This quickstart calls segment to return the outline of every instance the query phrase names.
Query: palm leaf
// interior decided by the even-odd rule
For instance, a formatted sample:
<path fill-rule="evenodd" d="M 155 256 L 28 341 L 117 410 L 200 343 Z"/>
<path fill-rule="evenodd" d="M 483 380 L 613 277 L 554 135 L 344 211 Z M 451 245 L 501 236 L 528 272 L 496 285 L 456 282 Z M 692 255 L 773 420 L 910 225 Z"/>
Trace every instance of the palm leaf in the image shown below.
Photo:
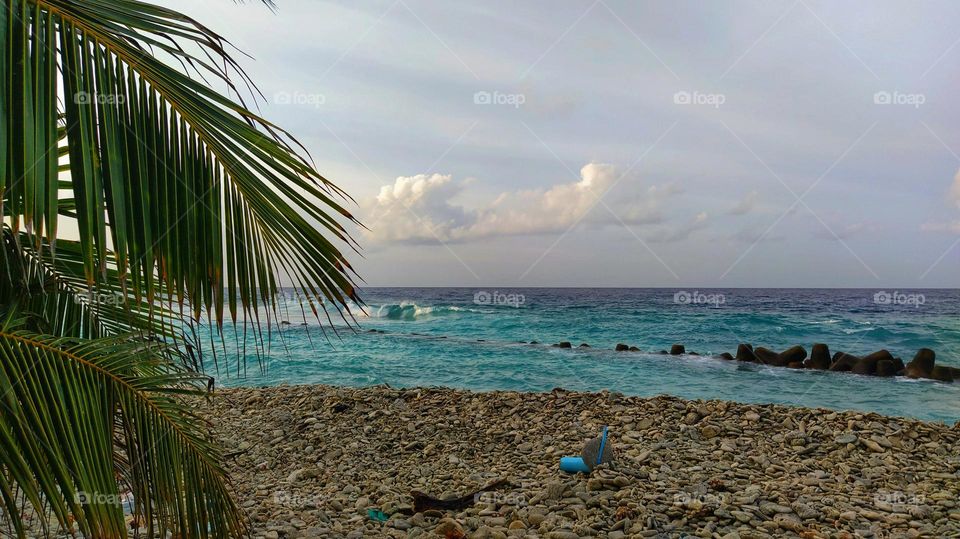
<path fill-rule="evenodd" d="M 139 521 L 148 524 L 150 536 L 166 536 L 166 531 L 176 531 L 186 537 L 230 537 L 246 532 L 223 478 L 218 455 L 183 396 L 202 395 L 204 379 L 168 360 L 161 345 L 123 336 L 93 340 L 56 338 L 0 328 L 0 475 L 0 490 L 5 511 L 17 524 L 23 517 L 22 500 L 26 500 L 31 510 L 47 507 L 64 524 L 72 518 L 87 537 L 120 537 L 126 535 L 120 486 L 132 489 Z"/>
<path fill-rule="evenodd" d="M 161 306 L 150 306 L 132 296 L 129 290 L 124 288 L 112 260 L 108 261 L 107 278 L 96 287 L 89 287 L 85 281 L 83 264 L 78 241 L 61 239 L 58 244 L 56 257 L 52 256 L 53 247 L 43 241 L 38 249 L 30 243 L 26 233 L 15 234 L 5 224 L 0 232 L 0 239 L 6 271 L 0 274 L 0 305 L 16 306 L 32 330 L 56 336 L 68 336 L 93 338 L 135 331 L 144 336 L 150 336 L 197 348 L 197 343 L 185 334 L 180 315 Z"/>
<path fill-rule="evenodd" d="M 253 86 L 228 53 L 224 38 L 178 12 L 132 0 L 4 0 L 0 16 L 0 176 L 0 257 L 0 303 L 4 320 L 0 327 L 0 505 L 18 537 L 37 531 L 24 526 L 28 512 L 53 517 L 67 530 L 73 520 L 88 537 L 121 537 L 127 535 L 115 496 L 125 487 L 135 494 L 137 514 L 152 536 L 227 537 L 246 532 L 230 494 L 216 452 L 188 400 L 201 394 L 207 378 L 197 373 L 192 321 L 205 316 L 220 327 L 227 318 L 259 321 L 263 310 L 268 325 L 277 313 L 280 278 L 286 278 L 308 301 L 316 316 L 332 322 L 324 301 L 349 322 L 349 299 L 361 305 L 353 286 L 356 276 L 340 249 L 357 249 L 344 226 L 356 222 L 343 205 L 350 198 L 313 168 L 301 146 L 286 132 L 210 86 L 211 81 L 234 96 Z M 74 221 L 80 237 L 74 242 L 61 237 L 62 219 Z"/>
<path fill-rule="evenodd" d="M 221 325 L 227 312 L 235 322 L 240 311 L 258 319 L 258 308 L 275 314 L 280 276 L 286 277 L 311 304 L 326 301 L 348 318 L 348 300 L 357 301 L 353 270 L 337 245 L 355 247 L 343 224 L 354 219 L 342 204 L 344 193 L 317 172 L 286 133 L 246 107 L 219 94 L 196 75 L 211 77 L 236 92 L 232 79 L 247 80 L 228 53 L 225 40 L 196 21 L 171 10 L 132 0 L 8 0 L 0 17 L 1 61 L 24 66 L 2 82 L 0 109 L 5 112 L 0 137 L 7 158 L 0 184 L 7 212 L 17 232 L 21 221 L 37 247 L 42 237 L 53 243 L 63 212 L 76 217 L 85 279 L 90 286 L 106 281 L 108 260 L 114 260 L 123 284 L 151 304 L 164 294 L 190 309 L 195 319 L 206 313 Z M 58 132 L 66 132 L 71 197 L 60 197 Z M 62 127 L 58 99 L 63 102 Z"/>

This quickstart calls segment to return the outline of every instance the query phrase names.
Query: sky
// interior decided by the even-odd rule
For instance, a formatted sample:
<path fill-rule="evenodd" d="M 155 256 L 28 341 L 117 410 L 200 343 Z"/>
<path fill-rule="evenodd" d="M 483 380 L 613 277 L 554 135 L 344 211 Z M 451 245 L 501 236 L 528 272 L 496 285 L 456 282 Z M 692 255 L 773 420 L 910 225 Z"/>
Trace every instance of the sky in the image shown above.
<path fill-rule="evenodd" d="M 196 18 L 251 56 L 240 62 L 265 95 L 260 112 L 293 133 L 309 151 L 319 171 L 357 199 L 353 209 L 369 230 L 353 230 L 364 250 L 355 265 L 369 286 L 851 287 L 899 289 L 960 286 L 960 130 L 956 91 L 960 84 L 960 4 L 956 2 L 837 2 L 806 0 L 723 2 L 586 1 L 474 2 L 277 0 L 275 13 L 259 3 L 161 1 Z"/>

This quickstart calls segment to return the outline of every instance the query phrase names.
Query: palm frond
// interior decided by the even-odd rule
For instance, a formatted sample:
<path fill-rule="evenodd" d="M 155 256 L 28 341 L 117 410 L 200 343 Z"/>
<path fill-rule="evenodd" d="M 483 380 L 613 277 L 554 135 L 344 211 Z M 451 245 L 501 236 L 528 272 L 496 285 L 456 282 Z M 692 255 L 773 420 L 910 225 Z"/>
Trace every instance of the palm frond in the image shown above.
<path fill-rule="evenodd" d="M 246 532 L 223 475 L 217 452 L 184 398 L 202 395 L 205 379 L 169 361 L 160 344 L 122 336 L 92 340 L 55 338 L 4 328 L 0 329 L 0 493 L 5 511 L 16 524 L 22 522 L 22 500 L 27 500 L 29 509 L 48 508 L 67 529 L 72 519 L 86 537 L 126 537 L 120 486 L 131 489 L 138 520 L 146 525 L 151 536 L 165 537 L 168 530 L 189 537 L 233 537 Z M 25 528 L 16 531 L 24 537 Z"/>
<path fill-rule="evenodd" d="M 280 276 L 286 277 L 310 303 L 327 301 L 348 318 L 348 300 L 356 301 L 355 274 L 338 245 L 356 248 L 343 223 L 355 220 L 342 203 L 349 198 L 314 169 L 299 146 L 287 133 L 242 105 L 211 89 L 199 74 L 215 78 L 240 95 L 232 80 L 246 81 L 222 37 L 192 19 L 168 9 L 132 0 L 8 0 L 0 17 L 1 60 L 24 66 L 0 84 L 0 110 L 5 111 L 0 137 L 7 158 L 0 186 L 15 231 L 21 218 L 29 235 L 54 240 L 61 214 L 76 216 L 85 279 L 90 286 L 105 281 L 108 261 L 113 257 L 122 282 L 151 305 L 162 293 L 189 307 L 195 319 L 205 312 L 219 323 L 243 310 L 255 318 L 260 308 L 275 312 Z M 71 197 L 61 197 L 60 162 L 56 141 L 60 128 L 66 133 Z"/>
<path fill-rule="evenodd" d="M 150 306 L 132 296 L 130 290 L 124 288 L 113 261 L 108 259 L 106 279 L 91 288 L 84 279 L 83 261 L 78 241 L 61 239 L 58 244 L 56 257 L 52 255 L 53 247 L 43 240 L 38 247 L 29 242 L 30 237 L 25 233 L 14 234 L 6 224 L 0 230 L 0 248 L 6 269 L 0 276 L 0 305 L 15 306 L 25 317 L 25 328 L 55 336 L 67 336 L 93 338 L 131 332 L 195 346 L 184 334 L 183 323 L 179 314 L 168 310 L 162 305 Z"/>

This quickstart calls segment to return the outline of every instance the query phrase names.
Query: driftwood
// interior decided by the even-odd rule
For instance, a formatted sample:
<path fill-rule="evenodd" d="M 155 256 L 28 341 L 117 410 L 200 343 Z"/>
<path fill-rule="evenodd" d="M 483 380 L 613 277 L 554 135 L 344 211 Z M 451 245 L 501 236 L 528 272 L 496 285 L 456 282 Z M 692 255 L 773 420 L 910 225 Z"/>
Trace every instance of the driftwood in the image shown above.
<path fill-rule="evenodd" d="M 495 490 L 508 485 L 509 483 L 506 479 L 500 478 L 475 491 L 457 498 L 449 499 L 439 499 L 431 496 L 420 491 L 411 491 L 411 495 L 414 499 L 413 510 L 414 513 L 427 511 L 432 509 L 460 511 L 475 503 L 475 498 L 477 494 L 484 492 Z"/>

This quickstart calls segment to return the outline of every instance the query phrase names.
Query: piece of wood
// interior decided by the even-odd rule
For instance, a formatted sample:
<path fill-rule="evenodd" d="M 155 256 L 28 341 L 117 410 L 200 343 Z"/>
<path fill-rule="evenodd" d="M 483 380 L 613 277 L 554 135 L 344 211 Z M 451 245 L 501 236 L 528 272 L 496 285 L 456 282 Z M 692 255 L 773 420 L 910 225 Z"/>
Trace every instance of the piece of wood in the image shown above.
<path fill-rule="evenodd" d="M 414 501 L 413 513 L 422 512 L 433 509 L 458 511 L 474 504 L 476 495 L 480 493 L 495 490 L 510 484 L 506 479 L 502 478 L 490 483 L 480 489 L 457 498 L 449 499 L 439 499 L 429 495 L 420 491 L 410 491 Z"/>

